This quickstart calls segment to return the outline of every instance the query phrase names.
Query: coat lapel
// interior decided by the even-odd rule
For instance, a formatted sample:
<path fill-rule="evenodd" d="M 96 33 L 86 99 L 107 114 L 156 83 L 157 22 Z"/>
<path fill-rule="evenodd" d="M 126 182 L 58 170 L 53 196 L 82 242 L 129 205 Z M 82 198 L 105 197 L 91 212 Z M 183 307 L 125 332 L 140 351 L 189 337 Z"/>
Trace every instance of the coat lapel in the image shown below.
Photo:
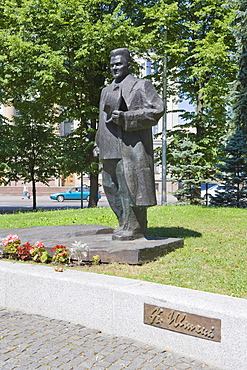
<path fill-rule="evenodd" d="M 138 79 L 133 76 L 133 75 L 130 74 L 122 81 L 121 86 L 122 96 L 125 101 L 128 108 L 130 107 L 131 101 L 133 97 L 131 93 L 135 84 L 137 83 Z"/>
<path fill-rule="evenodd" d="M 120 106 L 121 100 L 121 98 L 120 85 L 113 82 L 112 82 L 107 89 L 107 91 L 104 102 L 103 110 L 107 113 L 108 119 L 110 118 L 113 110 L 118 110 Z"/>

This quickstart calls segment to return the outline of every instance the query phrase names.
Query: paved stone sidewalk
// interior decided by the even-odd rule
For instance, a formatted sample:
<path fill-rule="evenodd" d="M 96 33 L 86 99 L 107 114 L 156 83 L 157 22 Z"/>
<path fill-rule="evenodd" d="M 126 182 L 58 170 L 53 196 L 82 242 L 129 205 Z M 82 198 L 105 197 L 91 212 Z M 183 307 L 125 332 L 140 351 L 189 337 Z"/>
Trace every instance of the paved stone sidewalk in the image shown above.
<path fill-rule="evenodd" d="M 133 341 L 125 338 L 112 336 L 105 334 L 93 329 L 89 329 L 82 326 L 73 324 L 68 322 L 51 319 L 36 315 L 30 315 L 19 312 L 10 312 L 4 309 L 0 309 L 0 369 L 4 370 L 19 369 L 32 370 L 36 369 L 43 370 L 52 370 L 59 369 L 68 370 L 72 369 L 117 370 L 125 369 L 138 370 L 149 370 L 156 369 L 161 370 L 170 369 L 185 370 L 194 369 L 208 370 L 217 369 L 187 358 L 183 357 L 173 353 L 159 350 L 138 342 Z"/>

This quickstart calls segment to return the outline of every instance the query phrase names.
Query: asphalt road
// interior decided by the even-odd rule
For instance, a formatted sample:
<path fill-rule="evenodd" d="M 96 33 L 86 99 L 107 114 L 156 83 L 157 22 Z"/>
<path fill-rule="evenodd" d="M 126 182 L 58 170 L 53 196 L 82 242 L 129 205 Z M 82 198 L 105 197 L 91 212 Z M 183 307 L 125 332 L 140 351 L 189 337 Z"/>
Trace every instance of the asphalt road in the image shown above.
<path fill-rule="evenodd" d="M 24 210 L 32 210 L 33 206 L 32 196 L 30 200 L 26 198 L 22 199 L 22 196 L 18 196 L 6 195 L 2 196 L 1 194 L 0 199 L 0 213 L 12 212 L 19 209 Z M 63 209 L 72 208 L 76 209 L 81 208 L 81 203 L 79 200 L 59 202 L 55 200 L 51 200 L 49 196 L 45 195 L 46 196 L 37 196 L 37 209 Z M 109 207 L 108 201 L 104 195 L 101 198 L 98 203 L 98 207 Z M 171 195 L 168 195 L 168 202 L 175 202 L 176 198 Z M 87 208 L 89 203 L 85 200 L 83 202 L 83 208 Z M 158 194 L 158 203 L 160 206 L 160 197 Z"/>
<path fill-rule="evenodd" d="M 33 206 L 32 196 L 30 200 L 26 198 L 22 199 L 22 196 L 15 196 L 7 195 L 5 196 L 0 196 L 0 213 L 8 212 L 12 212 L 19 209 L 26 210 L 32 210 Z M 51 200 L 47 194 L 43 196 L 37 196 L 36 202 L 38 209 L 61 209 L 72 208 L 76 209 L 81 208 L 81 204 L 80 200 L 75 200 L 60 202 L 55 201 L 57 200 Z M 101 196 L 103 197 L 99 200 L 98 207 L 105 207 L 109 206 L 105 196 Z M 87 208 L 89 203 L 85 200 L 83 202 L 83 208 Z"/>

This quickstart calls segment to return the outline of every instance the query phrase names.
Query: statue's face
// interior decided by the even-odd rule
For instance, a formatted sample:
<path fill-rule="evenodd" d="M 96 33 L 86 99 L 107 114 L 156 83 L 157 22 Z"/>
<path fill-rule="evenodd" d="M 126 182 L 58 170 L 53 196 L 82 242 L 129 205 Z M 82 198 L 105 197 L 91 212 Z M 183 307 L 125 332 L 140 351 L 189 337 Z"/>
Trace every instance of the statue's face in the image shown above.
<path fill-rule="evenodd" d="M 117 55 L 110 58 L 110 66 L 111 72 L 116 82 L 121 82 L 130 72 L 130 63 L 126 61 L 126 59 L 121 55 Z"/>

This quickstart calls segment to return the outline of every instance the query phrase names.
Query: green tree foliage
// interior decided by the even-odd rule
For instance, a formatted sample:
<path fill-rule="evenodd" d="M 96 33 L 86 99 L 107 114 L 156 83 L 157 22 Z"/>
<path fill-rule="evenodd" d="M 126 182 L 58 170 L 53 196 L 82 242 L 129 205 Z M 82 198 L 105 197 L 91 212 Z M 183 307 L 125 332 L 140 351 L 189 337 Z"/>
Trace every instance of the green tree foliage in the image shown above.
<path fill-rule="evenodd" d="M 60 145 L 61 149 L 59 161 L 61 170 L 64 175 L 67 176 L 72 173 L 76 173 L 79 175 L 84 172 L 89 174 L 92 169 L 92 164 L 88 160 L 90 154 L 93 150 L 94 146 L 94 142 L 87 140 L 87 133 L 83 127 L 79 126 L 78 128 L 74 130 L 69 134 L 60 138 Z M 95 166 L 96 173 L 98 167 L 96 161 Z"/>
<path fill-rule="evenodd" d="M 208 181 L 205 175 L 206 170 L 210 171 L 210 169 L 205 163 L 203 153 L 202 154 L 196 144 L 191 141 L 188 137 L 187 139 L 179 140 L 174 151 L 170 154 L 172 158 L 171 157 L 170 161 L 175 164 L 170 166 L 169 171 L 172 177 L 170 181 L 180 183 L 180 188 L 175 194 L 179 200 L 179 201 L 188 202 L 191 204 L 201 204 L 201 184 Z"/>
<path fill-rule="evenodd" d="M 157 4 L 153 11 L 147 10 L 147 16 L 152 17 L 155 27 L 152 32 L 156 35 L 157 43 L 154 43 L 154 49 L 160 58 L 166 53 L 168 65 L 167 75 L 169 80 L 168 93 L 178 93 L 180 101 L 186 99 L 196 108 L 194 113 L 180 112 L 185 121 L 181 131 L 187 128 L 195 130 L 195 139 L 202 141 L 205 137 L 209 147 L 209 140 L 214 143 L 227 131 L 226 122 L 228 101 L 226 97 L 231 87 L 229 83 L 234 81 L 237 69 L 235 57 L 235 41 L 229 26 L 234 18 L 234 3 L 230 6 L 227 0 L 216 1 L 210 0 L 185 0 L 179 0 L 172 3 L 168 1 Z M 163 16 L 157 12 L 157 5 L 160 9 L 170 4 L 171 14 Z M 167 37 L 163 33 L 166 25 Z M 213 133 L 214 139 L 210 138 Z"/>
<path fill-rule="evenodd" d="M 11 128 L 8 123 L 5 117 L 0 116 L 1 121 L 0 124 L 0 185 L 4 184 L 5 185 L 9 182 L 8 175 L 10 169 L 7 163 L 8 161 L 8 157 L 10 152 L 12 152 L 13 144 L 11 140 Z"/>
<path fill-rule="evenodd" d="M 241 1 L 233 1 L 237 6 L 236 15 L 233 28 L 233 32 L 235 36 L 236 40 L 237 48 L 238 68 L 238 72 L 235 87 L 233 98 L 234 98 L 234 107 L 233 116 L 234 122 L 237 127 L 241 127 L 246 134 L 247 132 L 247 1 Z"/>
<path fill-rule="evenodd" d="M 48 185 L 50 178 L 58 175 L 57 157 L 59 152 L 58 140 L 58 136 L 54 131 L 54 120 L 57 112 L 51 108 L 49 109 L 38 102 L 32 101 L 25 101 L 17 104 L 19 109 L 18 114 L 14 119 L 14 125 L 8 125 L 10 146 L 4 148 L 6 157 L 6 161 L 10 171 L 5 171 L 6 177 L 11 180 L 17 180 L 21 179 L 25 182 L 31 182 L 32 186 L 33 204 L 33 209 L 36 210 L 36 182 L 41 182 Z"/>
<path fill-rule="evenodd" d="M 168 96 L 178 93 L 178 101 L 187 100 L 194 108 L 194 112 L 178 111 L 183 122 L 167 133 L 168 143 L 168 151 L 167 162 L 172 166 L 176 166 L 172 154 L 180 148 L 180 143 L 188 139 L 194 143 L 203 160 L 199 161 L 205 165 L 201 169 L 204 178 L 209 180 L 215 171 L 215 164 L 222 144 L 231 127 L 229 116 L 229 92 L 235 79 L 237 68 L 235 53 L 235 41 L 230 29 L 231 22 L 233 21 L 235 4 L 229 5 L 229 1 L 197 0 L 189 1 L 177 0 L 172 17 L 166 19 L 167 40 L 164 37 L 164 33 L 157 37 L 158 43 L 155 47 L 161 57 L 165 52 L 167 56 Z M 153 13 L 154 22 L 161 31 L 162 27 Z M 160 151 L 158 149 L 157 154 L 161 161 Z"/>
<path fill-rule="evenodd" d="M 60 138 L 60 147 L 61 149 L 59 158 L 60 168 L 64 176 L 67 176 L 72 173 L 76 173 L 81 179 L 81 188 L 83 185 L 83 173 L 90 173 L 90 177 L 97 181 L 99 169 L 98 168 L 98 157 L 96 153 L 94 156 L 94 141 L 88 139 L 88 134 L 83 126 L 79 125 L 80 126 L 68 135 Z M 90 202 L 92 202 L 92 196 L 89 200 L 89 206 L 95 206 L 95 204 Z M 99 184 L 95 183 L 95 188 L 98 189 L 98 185 Z M 81 200 L 81 206 L 83 209 L 83 200 Z M 92 186 L 92 180 L 91 183 Z"/>
<path fill-rule="evenodd" d="M 221 191 L 216 191 L 216 195 L 211 198 L 211 205 L 216 206 L 224 206 L 242 208 L 247 208 L 247 144 L 246 146 L 247 136 L 243 133 L 242 128 L 238 128 L 229 139 L 226 145 L 223 149 L 224 156 L 221 161 L 217 166 L 219 171 L 216 175 L 220 182 L 222 187 Z"/>
<path fill-rule="evenodd" d="M 63 107 L 60 113 L 60 120 L 71 119 L 77 120 L 81 126 L 80 130 L 85 132 L 87 141 L 93 142 L 96 129 L 100 91 L 109 77 L 109 51 L 114 48 L 125 46 L 136 52 L 150 49 L 152 37 L 145 32 L 145 22 L 143 22 L 145 3 L 138 2 L 107 1 L 103 3 L 98 0 L 59 0 L 55 2 L 51 0 L 3 0 L 2 19 L 0 34 L 0 39 L 2 47 L 0 54 L 0 83 L 3 88 L 1 92 L 1 101 L 28 100 L 41 97 L 42 99 Z M 90 172 L 92 203 L 90 199 L 90 205 L 96 205 L 98 200 L 97 193 L 98 182 L 95 173 L 95 164 L 97 160 L 90 149 L 86 170 Z"/>
<path fill-rule="evenodd" d="M 97 123 L 100 90 L 110 79 L 108 67 L 110 49 L 126 46 L 137 55 L 147 54 L 161 62 L 165 51 L 168 57 L 169 95 L 178 89 L 180 99 L 188 98 L 196 107 L 196 113 L 185 117 L 188 121 L 176 132 L 183 139 L 191 128 L 196 129 L 192 139 L 204 154 L 206 162 L 213 163 L 222 135 L 227 131 L 225 104 L 225 95 L 234 74 L 234 62 L 231 58 L 233 47 L 232 39 L 228 29 L 232 14 L 226 6 L 226 1 L 187 1 L 155 0 L 150 2 L 136 1 L 107 1 L 103 3 L 98 0 L 59 0 L 55 2 L 51 0 L 3 0 L 3 6 L 0 10 L 2 14 L 0 25 L 0 39 L 2 48 L 0 54 L 0 83 L 3 88 L 0 94 L 0 101 L 9 101 L 21 97 L 22 99 L 41 98 L 63 107 L 59 119 L 76 119 L 80 124 L 80 130 L 86 133 L 85 141 L 93 142 Z M 90 146 L 87 169 L 91 172 L 92 205 L 97 205 L 97 176 L 95 176 L 95 165 L 97 161 Z M 162 83 L 162 63 L 157 63 L 155 78 Z M 167 29 L 167 42 L 164 36 Z"/>
<path fill-rule="evenodd" d="M 229 206 L 247 208 L 247 107 L 246 109 L 247 101 L 247 27 L 247 1 L 232 1 L 237 6 L 235 22 L 233 30 L 236 38 L 238 62 L 239 69 L 235 86 L 234 97 L 235 103 L 233 109 L 233 122 L 236 128 L 234 133 L 228 140 L 223 150 L 224 155 L 221 159 L 221 163 L 217 166 L 220 172 L 217 175 L 217 177 L 223 185 L 222 191 L 218 192 L 215 197 L 211 200 L 212 205 L 221 206 Z"/>
<path fill-rule="evenodd" d="M 236 62 L 234 58 L 235 46 L 233 37 L 230 31 L 230 24 L 234 16 L 232 7 L 227 6 L 228 1 L 217 1 L 207 0 L 202 2 L 198 0 L 186 1 L 180 0 L 178 4 L 176 29 L 178 34 L 176 38 L 168 32 L 167 48 L 168 60 L 168 66 L 171 70 L 170 78 L 178 89 L 179 101 L 186 99 L 194 108 L 193 112 L 181 111 L 180 115 L 184 123 L 179 125 L 173 130 L 168 133 L 168 163 L 174 166 L 173 155 L 174 150 L 179 150 L 178 143 L 189 137 L 202 157 L 200 163 L 205 167 L 201 169 L 202 177 L 209 180 L 215 171 L 214 166 L 220 151 L 220 145 L 230 128 L 230 122 L 228 118 L 228 107 L 229 101 L 227 95 L 236 74 Z"/>
<path fill-rule="evenodd" d="M 188 194 L 186 197 L 186 201 L 191 200 L 192 204 L 198 203 L 201 193 L 201 183 L 207 183 L 214 178 L 215 170 L 215 165 L 212 161 L 212 157 L 210 160 L 206 154 L 205 156 L 206 146 L 202 147 L 200 142 L 195 141 L 195 136 L 193 132 L 184 132 L 182 136 L 180 130 L 174 130 L 172 139 L 170 140 L 167 153 L 167 171 L 171 176 L 173 182 L 178 182 L 189 183 L 191 184 L 178 192 Z M 217 148 L 210 148 L 211 154 L 213 158 L 217 157 Z"/>
<path fill-rule="evenodd" d="M 185 1 L 178 1 L 178 26 L 180 26 L 180 31 L 177 38 L 177 52 L 179 55 L 176 59 L 176 65 L 177 69 L 174 69 L 174 78 L 178 79 L 179 87 L 179 97 L 182 99 L 186 98 L 195 107 L 195 111 L 192 115 L 187 114 L 183 117 L 188 122 L 185 126 L 195 129 L 196 138 L 203 140 L 204 137 L 209 137 L 213 134 L 216 140 L 225 132 L 227 99 L 226 101 L 226 95 L 229 90 L 229 82 L 234 81 L 236 70 L 236 65 L 233 54 L 235 48 L 234 39 L 229 28 L 234 16 L 233 10 L 227 5 L 227 1 L 217 1 L 207 0 L 202 2 L 201 0 Z M 179 46 L 182 46 L 182 52 L 179 52 Z"/>

